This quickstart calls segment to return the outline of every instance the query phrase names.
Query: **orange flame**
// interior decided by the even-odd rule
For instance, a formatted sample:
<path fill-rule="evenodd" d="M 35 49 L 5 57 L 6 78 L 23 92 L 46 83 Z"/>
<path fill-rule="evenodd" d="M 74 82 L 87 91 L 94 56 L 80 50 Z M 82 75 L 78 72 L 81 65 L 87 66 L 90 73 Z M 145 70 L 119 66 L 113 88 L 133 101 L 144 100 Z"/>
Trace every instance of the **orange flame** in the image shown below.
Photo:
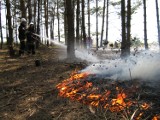
<path fill-rule="evenodd" d="M 132 102 L 128 101 L 130 102 L 125 102 L 125 98 L 127 98 L 126 94 L 125 93 L 122 93 L 118 94 L 116 99 L 112 99 L 111 103 L 112 101 L 111 105 L 112 103 L 112 107 L 109 109 L 113 112 L 116 111 L 120 111 L 126 108 L 127 107 L 131 106 L 132 104 Z"/>
<path fill-rule="evenodd" d="M 154 116 L 152 120 L 157 120 L 159 119 L 155 116 L 155 118 Z"/>
<path fill-rule="evenodd" d="M 143 113 L 144 112 L 140 113 L 136 119 L 136 120 L 140 120 L 143 114 Z"/>
<path fill-rule="evenodd" d="M 82 103 L 96 107 L 101 106 L 106 109 L 108 109 L 112 112 L 118 112 L 123 110 L 126 109 L 128 110 L 129 107 L 133 105 L 134 101 L 128 100 L 127 95 L 120 87 L 115 87 L 114 90 L 115 90 L 113 95 L 110 90 L 103 89 L 103 91 L 101 91 L 100 92 L 99 87 L 95 87 L 92 82 L 87 81 L 86 78 L 87 78 L 92 74 L 88 73 L 80 73 L 78 74 L 74 73 L 70 76 L 71 77 L 67 79 L 58 84 L 56 87 L 59 91 L 59 96 L 69 98 L 69 99 L 78 101 Z M 150 107 L 149 104 L 145 103 L 139 106 L 144 110 L 146 110 Z M 140 113 L 136 119 L 137 120 L 141 119 L 143 113 Z M 158 120 L 156 116 L 151 120 Z"/>
<path fill-rule="evenodd" d="M 150 106 L 149 104 L 145 103 L 144 102 L 141 106 L 141 107 L 143 110 L 147 110 Z"/>
<path fill-rule="evenodd" d="M 112 111 L 119 111 L 125 109 L 125 107 L 131 106 L 132 103 L 130 102 L 125 102 L 126 97 L 127 97 L 125 93 L 123 93 L 117 94 L 117 98 L 115 99 L 108 99 L 110 95 L 111 91 L 107 90 L 106 90 L 102 93 L 96 93 L 98 90 L 98 88 L 94 87 L 93 86 L 92 82 L 88 82 L 84 81 L 82 83 L 82 80 L 86 78 L 91 74 L 87 73 L 83 73 L 77 74 L 74 73 L 71 77 L 65 80 L 61 83 L 60 83 L 56 86 L 59 90 L 59 94 L 60 96 L 69 98 L 72 100 L 76 100 L 86 104 L 88 104 L 96 107 L 100 105 L 100 104 L 105 108 L 109 107 L 108 108 Z M 119 92 L 120 90 L 117 86 L 116 90 Z"/>
<path fill-rule="evenodd" d="M 151 119 L 154 120 L 160 120 L 160 115 L 156 115 Z"/>

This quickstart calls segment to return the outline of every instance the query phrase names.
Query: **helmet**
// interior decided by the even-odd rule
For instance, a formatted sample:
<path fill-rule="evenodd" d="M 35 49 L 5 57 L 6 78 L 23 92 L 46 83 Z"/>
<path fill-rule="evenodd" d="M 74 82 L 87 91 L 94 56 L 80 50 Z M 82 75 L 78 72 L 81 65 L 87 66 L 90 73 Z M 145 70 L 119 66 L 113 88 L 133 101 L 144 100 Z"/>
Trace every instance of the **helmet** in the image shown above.
<path fill-rule="evenodd" d="M 21 22 L 26 22 L 26 19 L 25 18 L 21 18 Z"/>
<path fill-rule="evenodd" d="M 29 25 L 34 25 L 33 21 L 32 23 L 31 21 Z"/>

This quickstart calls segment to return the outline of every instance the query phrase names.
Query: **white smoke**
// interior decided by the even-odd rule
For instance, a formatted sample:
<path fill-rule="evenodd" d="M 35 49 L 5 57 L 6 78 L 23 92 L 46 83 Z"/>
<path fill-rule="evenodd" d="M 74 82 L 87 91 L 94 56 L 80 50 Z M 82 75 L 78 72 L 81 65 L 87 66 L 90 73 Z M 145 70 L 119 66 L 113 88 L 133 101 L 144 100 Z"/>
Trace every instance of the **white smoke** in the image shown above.
<path fill-rule="evenodd" d="M 125 59 L 121 59 L 109 60 L 102 61 L 98 63 L 93 64 L 87 67 L 86 69 L 82 70 L 82 72 L 89 72 L 93 74 L 99 75 L 105 77 L 109 79 L 120 80 L 129 80 L 133 79 L 150 80 L 160 80 L 160 54 L 155 52 L 145 51 L 141 53 L 140 53 L 136 56 L 131 56 Z"/>
<path fill-rule="evenodd" d="M 77 58 L 79 58 L 83 60 L 85 60 L 89 62 L 97 62 L 100 60 L 95 56 L 97 55 L 93 54 L 93 52 L 85 50 L 81 50 L 83 49 L 79 50 L 75 50 L 75 54 Z"/>
<path fill-rule="evenodd" d="M 76 49 L 75 51 L 75 55 L 76 57 L 82 59 L 80 60 L 84 60 L 90 62 L 98 62 L 99 61 L 97 57 L 89 50 L 79 49 L 80 50 Z M 67 47 L 63 42 L 58 42 L 60 41 L 50 39 L 46 37 L 41 36 L 37 34 L 33 34 L 39 37 L 44 38 L 47 40 L 49 40 L 49 42 L 61 47 L 62 48 L 66 50 L 63 52 L 64 53 L 59 55 L 59 59 L 63 59 L 67 57 L 67 53 L 65 53 L 67 50 L 66 51 Z"/>
<path fill-rule="evenodd" d="M 160 55 L 157 51 L 157 47 L 159 50 L 159 45 L 158 48 L 156 44 L 156 46 L 152 46 L 150 51 L 145 51 L 144 48 L 140 51 L 144 51 L 140 53 L 139 53 L 135 56 L 131 56 L 127 58 L 122 60 L 123 59 L 107 60 L 101 60 L 96 57 L 96 55 L 89 51 L 85 50 L 80 50 L 76 49 L 75 52 L 76 57 L 89 62 L 94 63 L 89 66 L 85 69 L 81 71 L 84 72 L 89 72 L 93 74 L 99 75 L 106 78 L 116 80 L 129 80 L 133 79 L 150 80 L 160 80 Z M 65 44 L 54 40 L 50 40 L 55 44 L 58 45 L 65 49 L 67 48 Z M 43 37 L 36 34 L 34 34 L 40 37 Z M 66 53 L 64 53 L 63 56 L 66 56 Z M 50 38 L 45 38 L 48 39 Z"/>

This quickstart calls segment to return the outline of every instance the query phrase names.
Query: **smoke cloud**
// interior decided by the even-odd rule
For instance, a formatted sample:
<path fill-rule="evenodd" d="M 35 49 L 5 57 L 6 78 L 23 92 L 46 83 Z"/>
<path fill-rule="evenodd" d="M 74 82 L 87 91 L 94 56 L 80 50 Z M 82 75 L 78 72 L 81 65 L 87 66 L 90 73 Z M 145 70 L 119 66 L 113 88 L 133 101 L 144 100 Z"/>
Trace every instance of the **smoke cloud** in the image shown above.
<path fill-rule="evenodd" d="M 125 80 L 138 79 L 146 81 L 151 80 L 149 81 L 155 80 L 159 80 L 160 78 L 160 57 L 159 53 L 149 51 L 145 51 L 133 56 L 133 55 L 125 59 L 106 60 L 96 63 L 94 63 L 87 67 L 86 69 L 82 70 L 82 72 L 90 72 L 91 74 L 95 74 L 109 79 L 118 80 Z"/>
<path fill-rule="evenodd" d="M 77 58 L 79 58 L 83 60 L 85 60 L 89 62 L 98 62 L 99 60 L 96 56 L 96 55 L 89 51 L 85 50 L 75 50 L 75 54 Z"/>
<path fill-rule="evenodd" d="M 154 45 L 150 51 L 141 50 L 142 52 L 135 55 L 136 56 L 131 55 L 131 56 L 125 59 L 121 59 L 109 60 L 101 60 L 96 57 L 93 53 L 86 50 L 75 50 L 76 57 L 87 61 L 93 63 L 90 65 L 85 69 L 80 72 L 90 72 L 91 74 L 95 74 L 100 76 L 104 78 L 104 77 L 109 79 L 116 80 L 126 80 L 137 79 L 147 81 L 149 80 L 150 81 L 160 80 L 160 55 L 157 51 L 157 49 Z M 57 41 L 51 41 L 55 44 L 60 46 L 65 49 L 66 49 L 66 45 Z M 63 53 L 63 57 L 67 55 Z M 43 37 L 36 34 L 34 34 L 40 37 Z"/>

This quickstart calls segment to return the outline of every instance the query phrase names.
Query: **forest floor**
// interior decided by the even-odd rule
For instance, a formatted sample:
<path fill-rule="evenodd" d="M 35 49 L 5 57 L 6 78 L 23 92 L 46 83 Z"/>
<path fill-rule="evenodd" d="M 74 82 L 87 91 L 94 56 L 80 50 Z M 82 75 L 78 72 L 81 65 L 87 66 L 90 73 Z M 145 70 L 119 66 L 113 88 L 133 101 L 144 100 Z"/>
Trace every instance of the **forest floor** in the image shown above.
<path fill-rule="evenodd" d="M 7 54 L 7 49 L 0 50 L 0 109 L 0 120 L 103 120 L 108 119 L 102 110 L 99 109 L 97 113 L 94 113 L 91 108 L 86 105 L 60 97 L 58 95 L 58 90 L 56 89 L 56 85 L 69 77 L 72 72 L 77 68 L 82 69 L 87 66 L 86 61 L 78 60 L 70 62 L 65 59 L 59 59 L 62 58 L 58 55 L 65 56 L 65 50 L 57 46 L 53 46 L 49 48 L 42 46 L 37 50 L 36 55 L 26 55 L 19 57 L 9 57 L 8 52 Z M 36 59 L 40 60 L 41 64 L 40 66 L 36 66 L 35 63 Z M 116 120 L 116 117 L 110 118 L 108 120 Z"/>

